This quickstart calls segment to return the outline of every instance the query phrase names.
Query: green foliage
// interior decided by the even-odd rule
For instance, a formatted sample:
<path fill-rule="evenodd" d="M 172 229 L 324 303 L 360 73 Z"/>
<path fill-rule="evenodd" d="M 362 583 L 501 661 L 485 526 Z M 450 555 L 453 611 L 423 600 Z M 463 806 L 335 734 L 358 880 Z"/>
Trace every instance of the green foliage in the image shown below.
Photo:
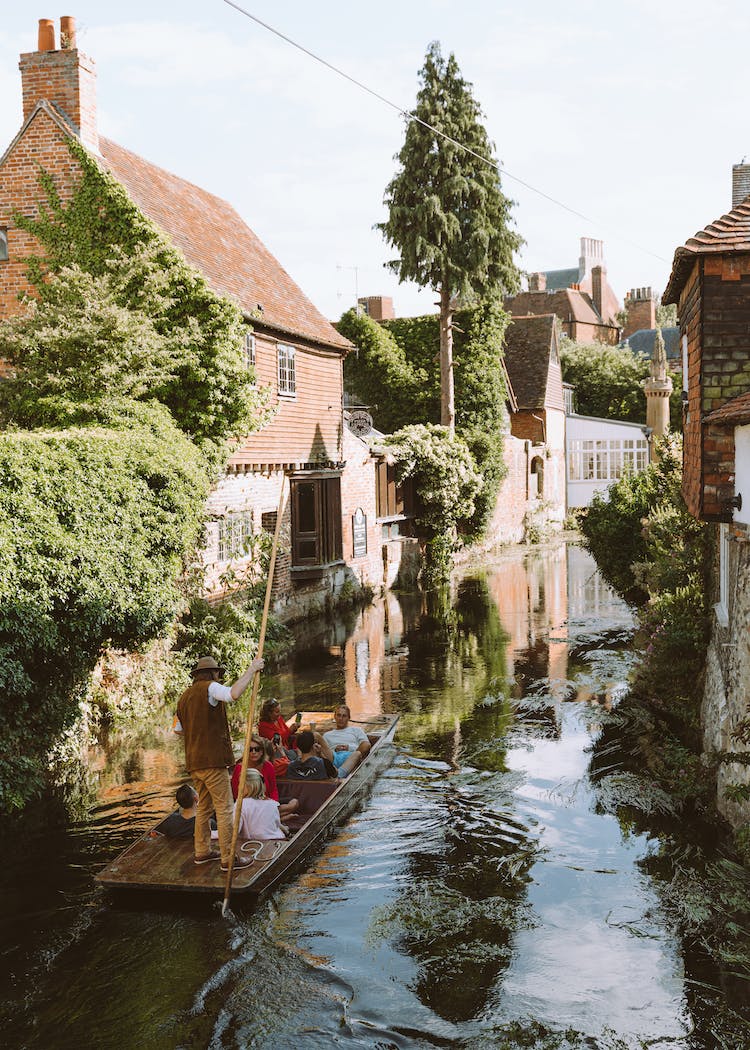
<path fill-rule="evenodd" d="M 358 317 L 352 309 L 344 315 L 338 327 L 358 348 L 358 353 L 348 355 L 343 371 L 347 389 L 372 408 L 377 426 L 388 433 L 411 424 L 429 424 L 440 417 L 439 316 L 432 315 L 388 321 L 381 325 L 365 315 Z M 482 477 L 481 487 L 475 498 L 475 511 L 462 525 L 469 536 L 480 535 L 495 506 L 499 486 L 505 474 L 502 433 L 507 426 L 505 403 L 506 394 L 502 365 L 503 341 L 509 318 L 498 297 L 489 297 L 477 306 L 457 313 L 454 349 L 456 381 L 456 431 L 467 443 Z"/>
<path fill-rule="evenodd" d="M 481 489 L 482 481 L 470 451 L 464 441 L 441 426 L 417 424 L 405 427 L 384 439 L 381 447 L 396 460 L 399 483 L 412 478 L 419 495 L 419 511 L 416 522 L 427 538 L 427 567 L 431 576 L 437 578 L 448 571 L 459 523 L 469 521 L 475 513 L 475 500 Z"/>
<path fill-rule="evenodd" d="M 439 406 L 436 413 L 433 406 L 428 407 L 428 372 L 408 361 L 403 349 L 388 330 L 365 314 L 358 315 L 353 308 L 344 314 L 337 326 L 338 331 L 357 346 L 357 351 L 348 355 L 344 361 L 344 381 L 346 389 L 371 410 L 378 428 L 385 432 L 391 432 L 410 422 L 427 422 L 439 415 Z"/>
<path fill-rule="evenodd" d="M 660 328 L 672 327 L 676 327 L 678 323 L 677 314 L 677 306 L 673 303 L 666 306 L 660 302 L 656 306 L 656 326 Z"/>
<path fill-rule="evenodd" d="M 398 156 L 399 170 L 387 188 L 385 202 L 389 210 L 389 220 L 378 225 L 386 240 L 398 250 L 400 257 L 388 264 L 401 280 L 411 280 L 436 290 L 443 289 L 465 301 L 498 287 L 510 292 L 517 289 L 520 277 L 512 257 L 523 241 L 510 227 L 512 202 L 502 194 L 492 145 L 483 126 L 481 109 L 472 94 L 471 85 L 462 78 L 453 53 L 445 61 L 437 41 L 429 46 L 420 76 L 421 86 L 412 118 L 407 118 L 405 141 Z M 455 141 L 471 149 L 472 153 L 460 148 Z"/>
<path fill-rule="evenodd" d="M 149 370 L 147 395 L 165 403 L 182 429 L 194 439 L 213 463 L 221 462 L 227 439 L 251 432 L 264 419 L 265 402 L 254 386 L 254 374 L 244 366 L 241 347 L 245 328 L 237 306 L 212 291 L 201 274 L 189 266 L 154 223 L 147 219 L 113 177 L 102 170 L 80 145 L 72 142 L 69 147 L 81 173 L 70 201 L 62 202 L 52 176 L 43 172 L 40 179 L 48 201 L 37 220 L 16 214 L 15 221 L 39 240 L 45 256 L 29 260 L 29 276 L 42 299 L 64 296 L 79 318 L 90 300 L 94 313 L 76 342 L 63 326 L 56 341 L 68 348 L 67 367 L 78 350 L 85 351 L 85 337 L 92 339 L 95 349 L 104 347 L 110 325 L 117 345 L 123 345 L 128 329 L 136 336 L 133 352 L 137 360 L 145 354 Z M 68 287 L 47 289 L 44 275 L 56 272 Z M 34 341 L 30 331 L 21 324 L 19 338 Z M 41 308 L 27 324 L 40 324 Z M 124 359 L 121 373 L 127 373 L 129 361 Z M 80 271 L 91 276 L 87 285 Z"/>
<path fill-rule="evenodd" d="M 0 763 L 0 808 L 18 807 L 39 790 L 44 770 L 44 756 L 53 740 L 78 713 L 75 701 L 104 644 L 125 647 L 140 645 L 169 627 L 182 603 L 177 581 L 196 544 L 208 485 L 204 460 L 190 441 L 179 432 L 164 408 L 141 406 L 141 419 L 149 418 L 149 426 L 133 421 L 119 427 L 0 434 L 0 715 L 5 745 Z"/>
<path fill-rule="evenodd" d="M 596 343 L 588 344 L 576 343 L 564 338 L 561 344 L 561 362 L 563 381 L 575 386 L 576 410 L 581 415 L 639 423 L 646 423 L 646 400 L 642 382 L 649 377 L 649 360 L 644 354 L 635 354 L 629 347 L 612 346 Z M 681 380 L 678 374 L 670 373 L 674 388 L 670 400 L 670 428 L 677 433 L 682 430 Z"/>

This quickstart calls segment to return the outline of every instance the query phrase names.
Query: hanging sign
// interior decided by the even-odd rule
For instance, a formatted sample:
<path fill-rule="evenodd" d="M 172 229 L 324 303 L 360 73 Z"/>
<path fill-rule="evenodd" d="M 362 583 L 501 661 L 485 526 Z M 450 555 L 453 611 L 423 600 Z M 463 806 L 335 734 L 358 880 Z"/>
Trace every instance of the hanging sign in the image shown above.
<path fill-rule="evenodd" d="M 355 512 L 352 518 L 353 552 L 354 557 L 360 557 L 367 554 L 367 518 L 360 506 Z"/>

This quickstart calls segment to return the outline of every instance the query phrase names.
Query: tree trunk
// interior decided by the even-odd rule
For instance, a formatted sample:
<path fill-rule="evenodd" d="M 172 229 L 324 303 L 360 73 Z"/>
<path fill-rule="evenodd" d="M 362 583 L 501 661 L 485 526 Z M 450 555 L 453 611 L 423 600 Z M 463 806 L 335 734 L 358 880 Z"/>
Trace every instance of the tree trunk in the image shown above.
<path fill-rule="evenodd" d="M 455 408 L 453 362 L 453 341 L 452 320 L 454 307 L 447 284 L 443 282 L 440 292 L 440 364 L 441 386 L 441 424 L 447 428 L 452 435 L 455 431 Z"/>

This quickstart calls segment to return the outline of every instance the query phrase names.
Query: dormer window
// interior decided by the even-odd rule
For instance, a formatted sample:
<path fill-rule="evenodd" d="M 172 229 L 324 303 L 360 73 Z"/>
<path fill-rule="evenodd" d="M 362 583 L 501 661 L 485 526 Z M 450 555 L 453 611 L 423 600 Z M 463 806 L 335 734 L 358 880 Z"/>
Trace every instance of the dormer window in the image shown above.
<path fill-rule="evenodd" d="M 7 228 L 4 227 L 0 227 L 0 261 L 5 261 L 9 259 L 8 248 Z"/>
<path fill-rule="evenodd" d="M 246 367 L 251 368 L 255 366 L 256 362 L 256 350 L 255 335 L 251 332 L 247 332 L 244 337 L 243 354 Z"/>
<path fill-rule="evenodd" d="M 296 392 L 295 357 L 295 351 L 293 347 L 285 344 L 277 344 L 278 362 L 278 391 L 280 395 L 294 396 Z"/>

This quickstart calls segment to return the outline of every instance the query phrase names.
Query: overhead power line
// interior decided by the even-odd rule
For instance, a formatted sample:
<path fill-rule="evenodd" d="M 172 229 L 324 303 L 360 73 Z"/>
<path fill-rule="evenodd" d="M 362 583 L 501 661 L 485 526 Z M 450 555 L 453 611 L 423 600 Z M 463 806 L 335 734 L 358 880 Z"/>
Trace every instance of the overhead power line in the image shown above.
<path fill-rule="evenodd" d="M 231 0 L 222 1 L 269 32 L 392 109 L 409 120 L 417 122 L 438 136 L 495 170 L 499 175 L 503 175 L 556 206 L 595 226 L 602 226 L 597 221 L 555 198 L 508 171 L 505 166 L 479 153 L 425 121 L 412 112 L 404 108 L 307 48 Z M 669 262 L 658 254 L 619 234 L 612 235 L 662 262 Z"/>

